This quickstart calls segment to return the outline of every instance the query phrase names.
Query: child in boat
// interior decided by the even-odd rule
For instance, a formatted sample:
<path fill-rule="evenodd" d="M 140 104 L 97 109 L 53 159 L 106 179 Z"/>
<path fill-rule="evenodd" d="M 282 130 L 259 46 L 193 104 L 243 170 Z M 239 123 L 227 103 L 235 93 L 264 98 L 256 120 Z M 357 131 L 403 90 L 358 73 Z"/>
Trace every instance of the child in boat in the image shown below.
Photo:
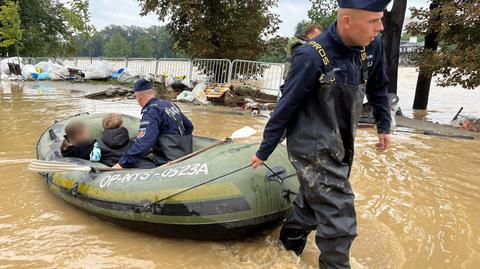
<path fill-rule="evenodd" d="M 90 131 L 86 124 L 82 122 L 78 121 L 72 121 L 66 125 L 64 139 L 61 146 L 61 153 L 63 157 L 71 157 L 84 159 L 89 161 L 90 155 L 94 147 L 96 141 L 91 138 Z"/>
<path fill-rule="evenodd" d="M 98 141 L 101 152 L 101 157 L 100 162 L 106 165 L 111 166 L 115 165 L 126 151 L 131 147 L 133 142 L 130 140 L 129 133 L 127 129 L 123 127 L 123 120 L 120 114 L 114 113 L 110 113 L 103 119 L 102 124 L 104 131 L 101 137 Z"/>

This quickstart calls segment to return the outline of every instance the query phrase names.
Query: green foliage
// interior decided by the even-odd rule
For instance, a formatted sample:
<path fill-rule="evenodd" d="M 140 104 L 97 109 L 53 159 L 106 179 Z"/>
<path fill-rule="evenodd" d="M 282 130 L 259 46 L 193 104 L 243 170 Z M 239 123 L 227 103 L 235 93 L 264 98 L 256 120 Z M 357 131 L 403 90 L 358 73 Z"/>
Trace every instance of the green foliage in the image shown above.
<path fill-rule="evenodd" d="M 8 47 L 12 46 L 17 45 L 21 42 L 22 38 L 22 33 L 20 17 L 19 11 L 19 7 L 17 3 L 10 0 L 6 0 L 0 7 L 0 47 Z"/>
<path fill-rule="evenodd" d="M 69 39 L 72 33 L 69 29 L 67 21 L 64 16 L 64 4 L 56 0 L 18 0 L 20 11 L 21 27 L 24 32 L 24 36 L 23 45 L 21 49 L 21 54 L 25 56 L 60 56 L 65 54 L 64 47 L 65 41 Z"/>
<path fill-rule="evenodd" d="M 414 35 L 420 35 L 424 36 L 431 32 L 436 32 L 440 48 L 435 51 L 427 49 L 421 50 L 415 58 L 420 67 L 428 73 L 439 76 L 438 83 L 443 86 L 449 86 L 460 85 L 466 88 L 474 88 L 480 86 L 480 21 L 479 17 L 480 11 L 480 0 L 437 0 L 439 6 L 431 10 L 423 8 L 418 9 L 414 8 L 411 9 L 413 21 L 407 27 L 408 32 Z"/>
<path fill-rule="evenodd" d="M 79 36 L 86 40 L 86 46 L 90 56 L 92 55 L 91 40 L 96 31 L 95 27 L 91 23 L 91 17 L 89 11 L 89 0 L 70 0 L 68 3 L 69 7 L 64 6 L 63 10 L 63 14 L 68 24 L 71 34 L 67 44 L 71 44 L 72 50 L 72 54 L 77 55 L 80 48 L 77 42 Z"/>
<path fill-rule="evenodd" d="M 154 52 L 152 39 L 148 36 L 144 34 L 144 35 L 139 36 L 135 41 L 133 48 L 133 54 L 137 57 L 145 58 L 154 56 Z"/>
<path fill-rule="evenodd" d="M 138 0 L 142 9 L 141 16 L 152 12 L 156 13 L 162 21 L 169 20 L 168 26 L 175 48 L 179 51 L 196 58 L 222 58 L 233 59 L 238 58 L 256 60 L 265 50 L 265 38 L 274 34 L 278 29 L 279 16 L 271 12 L 272 7 L 277 5 L 278 0 L 247 0 L 243 1 L 231 0 L 160 0 L 156 1 L 146 0 Z"/>
<path fill-rule="evenodd" d="M 281 63 L 285 62 L 286 60 L 286 50 L 289 39 L 286 37 L 276 36 L 274 37 L 269 39 L 266 43 L 266 47 L 268 48 L 267 52 L 264 53 L 260 59 L 260 61 L 268 62 Z"/>
<path fill-rule="evenodd" d="M 123 37 L 120 33 L 114 33 L 108 40 L 105 45 L 105 50 L 104 48 L 105 56 L 108 57 L 125 57 L 129 55 L 131 50 L 130 44 L 128 43 L 127 39 Z"/>
<path fill-rule="evenodd" d="M 303 20 L 299 22 L 298 22 L 296 26 L 295 27 L 295 32 L 294 36 L 296 37 L 305 35 L 304 34 L 304 30 L 305 28 L 310 22 L 307 21 L 307 20 Z"/>
<path fill-rule="evenodd" d="M 332 23 L 336 20 L 336 17 L 338 6 L 337 0 L 309 0 L 312 4 L 311 8 L 308 12 L 308 18 L 314 23 L 321 25 L 325 29 Z"/>

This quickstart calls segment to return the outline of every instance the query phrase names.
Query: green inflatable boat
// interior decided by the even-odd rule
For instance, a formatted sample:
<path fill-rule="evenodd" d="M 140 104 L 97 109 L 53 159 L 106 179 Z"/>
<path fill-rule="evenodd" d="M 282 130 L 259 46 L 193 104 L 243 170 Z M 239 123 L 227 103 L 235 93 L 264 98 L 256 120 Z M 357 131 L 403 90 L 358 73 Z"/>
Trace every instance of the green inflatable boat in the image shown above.
<path fill-rule="evenodd" d="M 37 156 L 38 160 L 65 162 L 93 167 L 89 172 L 71 171 L 41 173 L 53 193 L 72 205 L 99 217 L 130 228 L 169 237 L 184 238 L 203 240 L 221 240 L 240 239 L 279 223 L 287 215 L 299 186 L 295 171 L 288 159 L 287 152 L 284 146 L 279 146 L 267 163 L 268 167 L 263 167 L 253 170 L 248 166 L 250 158 L 259 145 L 232 142 L 215 147 L 195 156 L 175 164 L 148 170 L 128 169 L 117 171 L 101 171 L 105 165 L 74 158 L 62 158 L 59 153 L 65 125 L 72 120 L 81 120 L 88 124 L 93 134 L 99 137 L 102 131 L 101 122 L 106 115 L 102 113 L 77 115 L 57 122 L 48 128 L 40 138 L 37 145 Z M 133 137 L 139 125 L 139 118 L 123 115 L 124 125 Z M 219 141 L 200 137 L 194 137 L 194 151 L 210 146 Z"/>

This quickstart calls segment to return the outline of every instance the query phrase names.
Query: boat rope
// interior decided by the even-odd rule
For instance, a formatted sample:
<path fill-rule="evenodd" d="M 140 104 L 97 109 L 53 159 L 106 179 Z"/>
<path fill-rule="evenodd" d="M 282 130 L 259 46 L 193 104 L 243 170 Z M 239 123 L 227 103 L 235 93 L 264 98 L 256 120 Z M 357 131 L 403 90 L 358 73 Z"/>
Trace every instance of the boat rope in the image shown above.
<path fill-rule="evenodd" d="M 189 191 L 209 183 L 225 177 L 233 174 L 248 168 L 251 167 L 251 163 L 247 165 L 242 167 L 225 174 L 208 180 L 192 186 L 185 189 L 163 198 L 157 201 L 151 203 L 147 206 L 149 207 L 153 205 L 155 205 L 169 199 L 173 197 Z"/>

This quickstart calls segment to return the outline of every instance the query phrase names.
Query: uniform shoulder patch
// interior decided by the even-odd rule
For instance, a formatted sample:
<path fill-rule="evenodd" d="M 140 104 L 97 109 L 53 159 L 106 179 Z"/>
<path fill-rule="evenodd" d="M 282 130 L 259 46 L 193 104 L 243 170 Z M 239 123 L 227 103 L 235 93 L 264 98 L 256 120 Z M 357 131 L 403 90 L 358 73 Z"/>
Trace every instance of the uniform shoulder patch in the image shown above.
<path fill-rule="evenodd" d="M 143 138 L 145 136 L 146 132 L 146 128 L 140 128 L 137 133 L 137 138 Z"/>

